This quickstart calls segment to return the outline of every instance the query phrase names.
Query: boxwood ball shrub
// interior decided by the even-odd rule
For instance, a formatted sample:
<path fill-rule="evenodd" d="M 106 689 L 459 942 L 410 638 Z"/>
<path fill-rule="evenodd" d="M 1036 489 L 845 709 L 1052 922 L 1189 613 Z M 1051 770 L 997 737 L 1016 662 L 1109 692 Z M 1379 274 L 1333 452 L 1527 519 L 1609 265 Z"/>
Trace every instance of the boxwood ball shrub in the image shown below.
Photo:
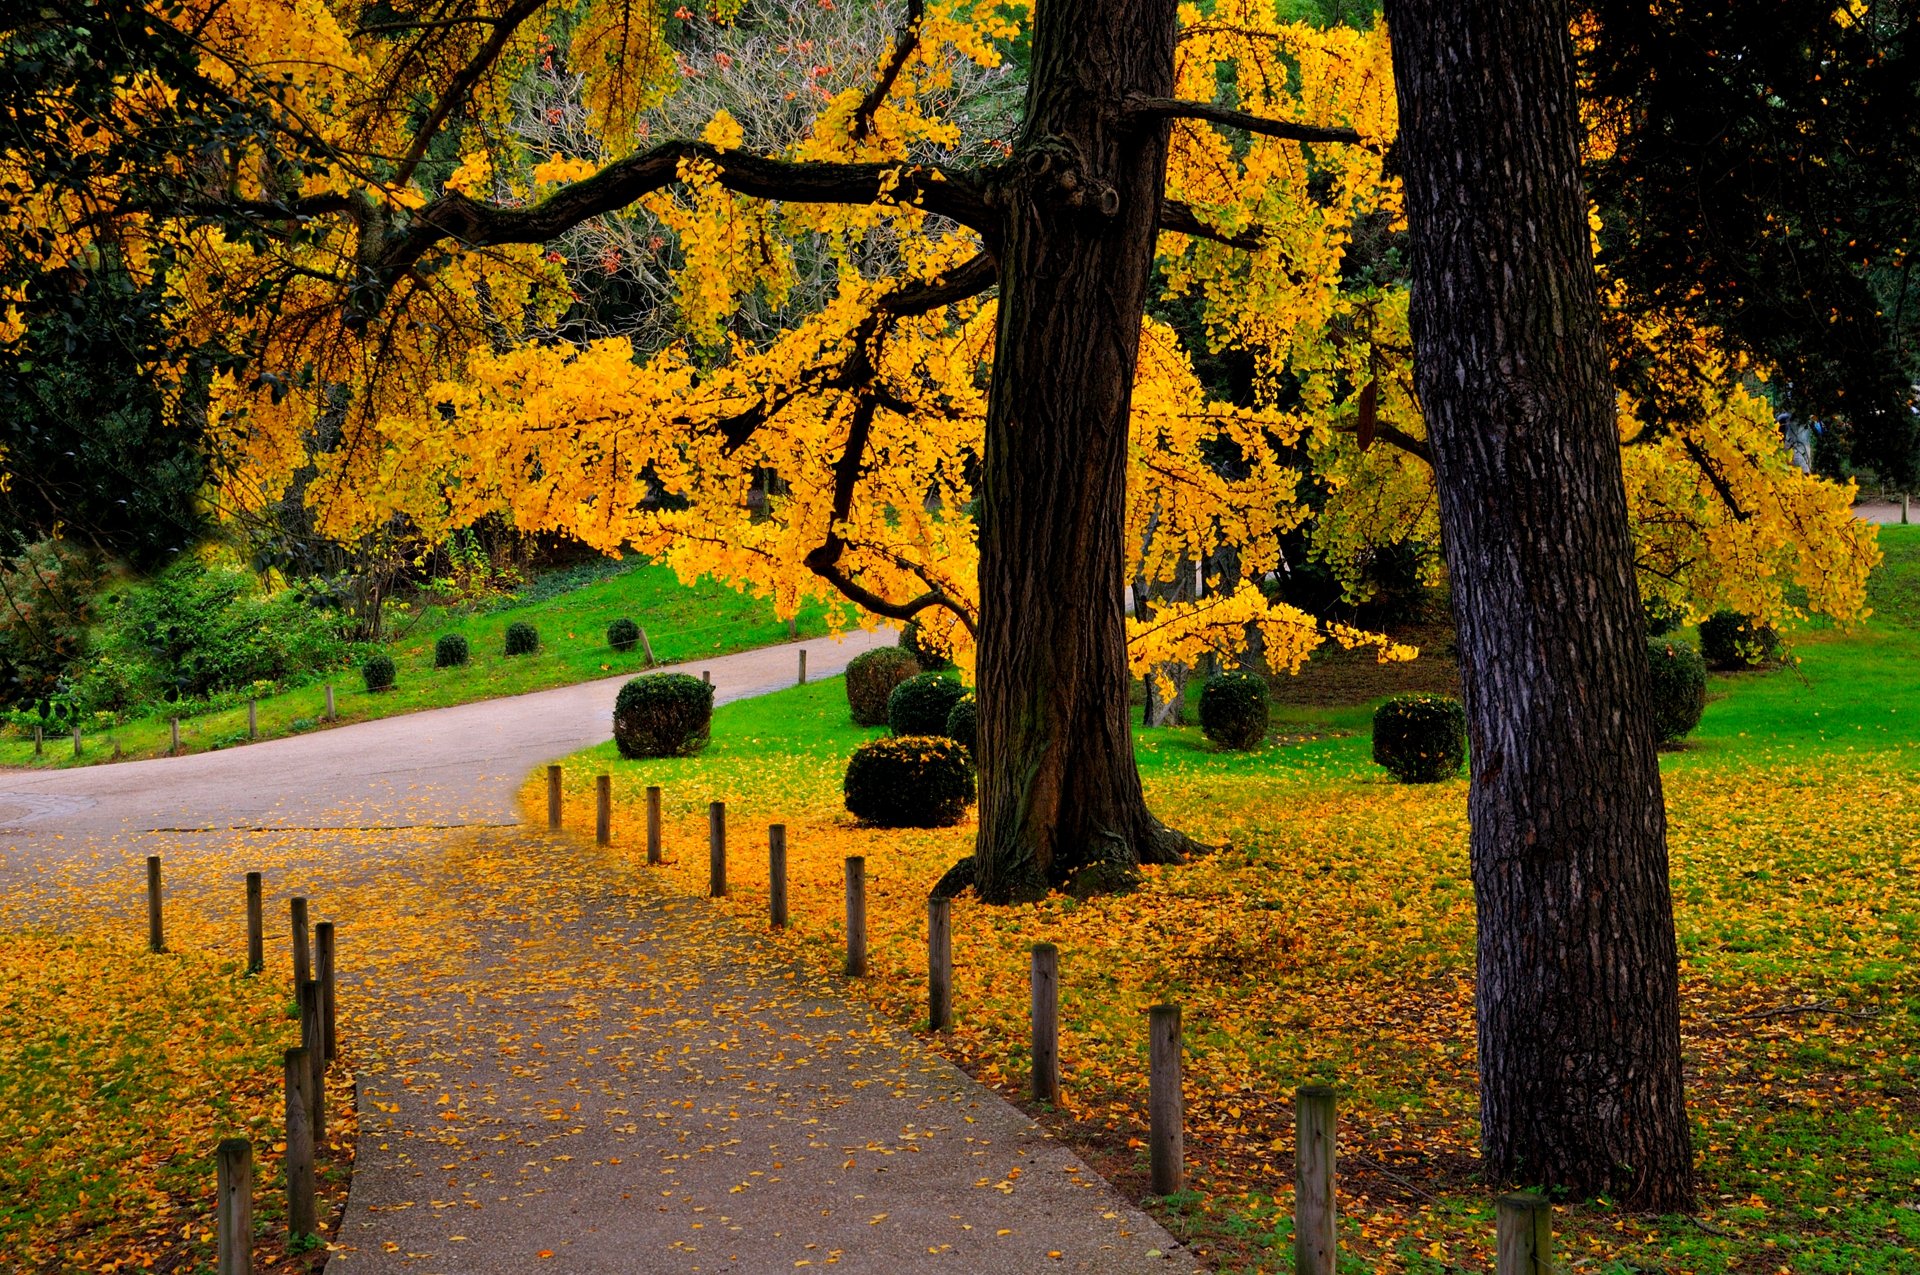
<path fill-rule="evenodd" d="M 607 630 L 607 640 L 610 647 L 617 652 L 625 653 L 630 651 L 638 644 L 640 632 L 636 623 L 630 618 L 623 617 L 612 621 Z"/>
<path fill-rule="evenodd" d="M 933 650 L 926 644 L 924 625 L 916 618 L 908 621 L 902 630 L 899 642 L 900 648 L 911 654 L 923 671 L 934 671 L 952 668 L 952 662 L 945 654 Z"/>
<path fill-rule="evenodd" d="M 900 647 L 886 647 L 865 652 L 851 660 L 845 670 L 845 687 L 852 719 L 858 726 L 886 725 L 888 700 L 896 685 L 921 672 L 921 667 L 911 653 Z"/>
<path fill-rule="evenodd" d="M 468 640 L 457 632 L 443 635 L 435 642 L 435 668 L 445 668 L 463 666 L 468 663 L 470 653 Z"/>
<path fill-rule="evenodd" d="M 713 704 L 713 686 L 686 674 L 655 674 L 633 678 L 619 690 L 614 711 L 614 739 L 622 758 L 686 756 L 700 751 L 708 741 Z"/>
<path fill-rule="evenodd" d="M 396 667 L 392 658 L 384 654 L 376 654 L 367 659 L 361 668 L 367 692 L 374 693 L 390 689 L 394 686 L 396 678 Z"/>
<path fill-rule="evenodd" d="M 505 632 L 505 655 L 516 656 L 532 654 L 538 650 L 540 642 L 538 631 L 533 625 L 523 622 L 514 622 L 509 624 Z"/>
<path fill-rule="evenodd" d="M 974 750 L 977 732 L 977 703 L 974 693 L 968 692 L 957 702 L 949 713 L 944 732 L 948 737 L 963 745 L 970 753 Z"/>
<path fill-rule="evenodd" d="M 1722 610 L 1704 620 L 1700 626 L 1700 653 L 1709 667 L 1720 671 L 1732 671 L 1754 667 L 1777 657 L 1779 645 L 1777 633 L 1769 626 L 1758 624 L 1750 617 L 1728 610 Z"/>
<path fill-rule="evenodd" d="M 1203 684 L 1199 698 L 1198 713 L 1203 732 L 1210 740 L 1227 749 L 1246 750 L 1254 748 L 1265 738 L 1270 720 L 1269 694 L 1264 679 L 1254 674 L 1241 671 L 1227 671 L 1209 678 Z"/>
<path fill-rule="evenodd" d="M 888 726 L 895 736 L 939 736 L 945 732 L 948 717 L 957 703 L 966 693 L 958 678 L 949 673 L 923 672 L 908 678 L 897 685 L 889 695 L 886 718 Z"/>
<path fill-rule="evenodd" d="M 1466 755 L 1466 717 L 1461 703 L 1449 697 L 1436 695 L 1408 695 L 1389 699 L 1376 710 L 1373 721 L 1373 759 L 1402 782 L 1411 783 L 1436 782 L 1457 775 Z"/>
<path fill-rule="evenodd" d="M 843 786 L 847 810 L 863 822 L 883 827 L 942 827 L 957 823 L 975 798 L 975 783 L 969 754 L 959 742 L 942 736 L 897 736 L 872 740 L 857 748 L 848 763 Z"/>
<path fill-rule="evenodd" d="M 1707 672 L 1704 660 L 1695 648 L 1684 642 L 1664 638 L 1651 641 L 1649 650 L 1652 691 L 1652 712 L 1657 739 L 1664 743 L 1679 740 L 1694 729 L 1701 720 L 1706 702 Z"/>

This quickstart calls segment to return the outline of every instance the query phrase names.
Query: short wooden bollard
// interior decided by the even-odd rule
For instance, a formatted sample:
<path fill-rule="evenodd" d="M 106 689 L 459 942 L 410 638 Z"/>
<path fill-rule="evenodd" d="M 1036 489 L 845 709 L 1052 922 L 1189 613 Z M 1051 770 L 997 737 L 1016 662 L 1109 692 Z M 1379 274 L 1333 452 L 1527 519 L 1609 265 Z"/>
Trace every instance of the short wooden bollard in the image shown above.
<path fill-rule="evenodd" d="M 325 718 L 329 721 L 335 720 L 336 716 L 335 696 L 333 686 L 329 683 L 325 688 Z"/>
<path fill-rule="evenodd" d="M 294 897 L 289 900 L 294 994 L 299 995 L 299 990 L 311 977 L 311 971 L 307 899 L 303 897 Z"/>
<path fill-rule="evenodd" d="M 165 951 L 162 902 L 161 860 L 159 856 L 148 856 L 146 860 L 147 900 L 150 951 L 157 954 Z"/>
<path fill-rule="evenodd" d="M 928 1022 L 930 1032 L 950 1030 L 953 1024 L 952 1003 L 951 898 L 935 897 L 928 900 L 927 911 L 929 980 L 928 985 L 929 1005 Z"/>
<path fill-rule="evenodd" d="M 81 756 L 83 751 L 82 744 L 82 734 L 81 729 L 77 724 L 72 730 L 73 755 L 77 757 Z"/>
<path fill-rule="evenodd" d="M 603 846 L 611 845 L 611 775 L 602 774 L 596 777 L 596 809 L 595 830 L 596 844 Z"/>
<path fill-rule="evenodd" d="M 170 733 L 171 737 L 170 748 L 170 755 L 178 755 L 181 750 L 180 727 L 179 719 L 175 717 L 170 720 Z"/>
<path fill-rule="evenodd" d="M 257 699 L 250 698 L 248 705 L 248 739 L 256 739 L 258 735 L 257 704 Z"/>
<path fill-rule="evenodd" d="M 251 1275 L 253 1230 L 252 1215 L 253 1182 L 251 1144 L 247 1139 L 224 1139 L 217 1147 L 216 1254 L 218 1275 Z"/>
<path fill-rule="evenodd" d="M 34 727 L 34 752 L 36 756 L 43 755 L 43 727 L 37 723 Z"/>
<path fill-rule="evenodd" d="M 1296 1089 L 1295 1270 L 1303 1275 L 1334 1275 L 1337 1264 L 1336 1195 L 1336 1091 L 1325 1085 L 1309 1085 Z"/>
<path fill-rule="evenodd" d="M 703 670 L 702 675 L 703 684 L 712 685 L 712 676 L 710 670 Z"/>
<path fill-rule="evenodd" d="M 798 651 L 798 685 L 805 685 L 807 681 L 807 652 L 804 648 Z"/>
<path fill-rule="evenodd" d="M 727 892 L 726 869 L 726 836 L 725 803 L 716 801 L 709 804 L 710 896 L 715 898 L 724 897 Z"/>
<path fill-rule="evenodd" d="M 868 973 L 867 945 L 867 915 L 865 889 L 864 856 L 848 856 L 845 861 L 846 923 L 847 928 L 845 974 L 858 978 Z"/>
<path fill-rule="evenodd" d="M 769 825 L 769 907 L 770 923 L 773 928 L 784 929 L 788 924 L 788 892 L 786 827 L 782 824 Z"/>
<path fill-rule="evenodd" d="M 662 843 L 662 790 L 657 786 L 648 786 L 646 790 L 646 816 L 647 862 L 651 865 L 657 865 L 663 862 Z"/>
<path fill-rule="evenodd" d="M 329 1064 L 337 1057 L 336 1011 L 336 951 L 334 922 L 324 921 L 315 925 L 315 979 L 319 988 L 321 1007 L 324 1051 L 323 1062 Z"/>
<path fill-rule="evenodd" d="M 1184 1190 L 1184 1101 L 1182 1087 L 1182 1035 L 1180 1006 L 1163 1003 L 1149 1008 L 1150 1059 L 1149 1126 L 1151 1195 L 1170 1196 Z"/>
<path fill-rule="evenodd" d="M 562 825 L 562 767 L 556 764 L 547 767 L 547 790 L 548 826 L 550 830 L 558 830 Z"/>
<path fill-rule="evenodd" d="M 315 1150 L 310 1118 L 311 1101 L 307 1089 L 311 1073 L 311 1064 L 306 1048 L 292 1048 L 284 1052 L 285 1094 L 285 1168 L 288 1196 L 288 1226 L 290 1240 L 317 1232 L 315 1193 Z"/>
<path fill-rule="evenodd" d="M 1061 1097 L 1058 1042 L 1058 949 L 1054 944 L 1041 943 L 1032 946 L 1030 967 L 1030 1004 L 1032 1067 L 1031 1094 L 1035 1101 L 1058 1105 Z"/>
<path fill-rule="evenodd" d="M 1517 1193 L 1500 1197 L 1497 1202 L 1496 1275 L 1551 1275 L 1552 1217 L 1550 1204 L 1544 1197 L 1533 1193 Z"/>
<path fill-rule="evenodd" d="M 301 1048 L 307 1053 L 309 1118 L 316 1146 L 324 1140 L 326 1123 L 324 1083 L 325 1068 L 324 1030 L 319 985 L 310 979 L 301 985 L 299 996 L 301 1016 Z"/>
<path fill-rule="evenodd" d="M 657 662 L 646 631 L 643 626 L 639 631 L 639 640 L 642 647 L 646 662 L 650 666 Z"/>
<path fill-rule="evenodd" d="M 264 967 L 263 879 L 261 872 L 254 871 L 246 873 L 247 973 L 260 973 Z"/>

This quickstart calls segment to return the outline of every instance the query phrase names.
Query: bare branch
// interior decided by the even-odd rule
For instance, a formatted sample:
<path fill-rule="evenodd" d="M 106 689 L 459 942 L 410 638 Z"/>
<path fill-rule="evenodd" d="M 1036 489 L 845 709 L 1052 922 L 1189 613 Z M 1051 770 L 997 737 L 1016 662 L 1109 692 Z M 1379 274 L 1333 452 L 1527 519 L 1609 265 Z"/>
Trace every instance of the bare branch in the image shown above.
<path fill-rule="evenodd" d="M 1129 121 L 1150 122 L 1175 118 L 1199 119 L 1281 139 L 1312 143 L 1338 143 L 1362 145 L 1374 149 L 1357 131 L 1345 128 L 1333 128 L 1269 119 L 1224 107 L 1178 99 L 1136 96 L 1127 101 L 1125 114 Z"/>
<path fill-rule="evenodd" d="M 1159 221 L 1159 230 L 1187 235 L 1249 251 L 1258 250 L 1265 236 L 1265 231 L 1257 226 L 1231 235 L 1201 221 L 1190 204 L 1176 199 L 1165 199 L 1162 204 Z"/>
<path fill-rule="evenodd" d="M 853 112 L 850 134 L 857 141 L 864 141 L 871 127 L 875 112 L 889 94 L 918 42 L 923 13 L 923 0 L 909 0 L 906 18 L 898 34 L 890 57 L 879 78 Z"/>

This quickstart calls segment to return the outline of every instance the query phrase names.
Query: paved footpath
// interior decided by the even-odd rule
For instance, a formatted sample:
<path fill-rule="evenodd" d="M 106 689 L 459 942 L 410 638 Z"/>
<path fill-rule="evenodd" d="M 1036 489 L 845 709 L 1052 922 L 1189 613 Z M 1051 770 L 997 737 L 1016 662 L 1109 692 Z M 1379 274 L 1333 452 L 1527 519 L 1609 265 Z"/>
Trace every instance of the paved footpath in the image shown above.
<path fill-rule="evenodd" d="M 831 1268 L 849 1272 L 1163 1272 L 1195 1269 L 1190 1255 L 1027 1118 L 898 1030 L 849 1004 L 827 983 L 769 960 L 754 937 L 696 900 L 673 897 L 627 857 L 519 827 L 515 791 L 540 762 L 607 738 L 616 678 L 547 692 L 426 712 L 209 754 L 46 773 L 0 772 L 0 925 L 73 924 L 76 897 L 138 917 L 141 858 L 159 852 L 167 863 L 169 903 L 225 942 L 241 871 L 265 870 L 273 898 L 304 893 L 341 927 L 344 1015 L 356 1049 L 360 1135 L 355 1180 L 329 1272 L 768 1272 Z M 890 635 L 853 634 L 701 661 L 678 671 L 712 670 L 721 702 L 791 685 L 798 645 L 819 677 Z"/>

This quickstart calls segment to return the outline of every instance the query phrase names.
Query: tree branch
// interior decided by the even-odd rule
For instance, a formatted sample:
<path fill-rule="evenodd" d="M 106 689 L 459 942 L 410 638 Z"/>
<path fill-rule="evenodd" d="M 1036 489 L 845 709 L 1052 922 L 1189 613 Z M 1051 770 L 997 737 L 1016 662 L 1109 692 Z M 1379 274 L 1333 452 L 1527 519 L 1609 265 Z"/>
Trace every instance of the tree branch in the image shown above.
<path fill-rule="evenodd" d="M 1192 236 L 1248 251 L 1258 250 L 1267 232 L 1257 226 L 1232 235 L 1202 222 L 1190 204 L 1176 199 L 1167 199 L 1162 202 L 1159 221 L 1159 230 Z"/>
<path fill-rule="evenodd" d="M 1124 112 L 1129 121 L 1145 123 L 1174 118 L 1193 118 L 1287 140 L 1314 143 L 1345 143 L 1373 147 L 1355 129 L 1333 128 L 1269 119 L 1224 107 L 1178 99 L 1136 96 L 1128 100 Z"/>
<path fill-rule="evenodd" d="M 1749 521 L 1751 516 L 1737 501 L 1729 485 L 1708 456 L 1695 440 L 1689 437 L 1683 437 L 1682 446 L 1689 458 L 1693 461 L 1736 519 L 1741 522 Z"/>
<path fill-rule="evenodd" d="M 874 114 L 890 92 L 918 42 L 923 13 L 923 0 L 909 0 L 906 19 L 897 35 L 891 55 L 878 80 L 853 111 L 850 133 L 855 141 L 864 141 L 871 127 Z"/>
<path fill-rule="evenodd" d="M 453 77 L 418 129 L 396 168 L 393 186 L 407 185 L 439 129 L 463 103 L 474 85 L 492 67 L 518 30 L 519 25 L 543 8 L 546 0 L 517 0 L 494 21 L 493 32 L 477 52 Z"/>

